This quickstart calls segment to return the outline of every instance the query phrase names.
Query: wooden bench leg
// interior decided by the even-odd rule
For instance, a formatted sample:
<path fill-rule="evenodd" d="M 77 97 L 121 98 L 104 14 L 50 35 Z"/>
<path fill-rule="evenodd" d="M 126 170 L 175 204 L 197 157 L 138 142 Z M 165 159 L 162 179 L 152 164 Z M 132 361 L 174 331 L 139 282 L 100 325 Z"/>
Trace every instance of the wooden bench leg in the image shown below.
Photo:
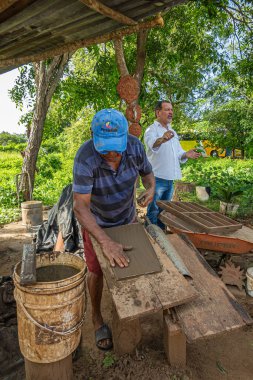
<path fill-rule="evenodd" d="M 25 358 L 25 364 L 26 380 L 47 380 L 51 379 L 56 380 L 73 380 L 72 359 L 72 353 L 70 355 L 63 359 L 56 362 L 48 363 L 38 363 L 32 362 Z"/>
<path fill-rule="evenodd" d="M 118 355 L 122 355 L 133 352 L 137 346 L 141 339 L 141 328 L 140 324 L 139 319 L 136 319 L 128 321 L 123 321 L 119 319 L 117 312 L 114 307 L 112 315 L 112 331 L 114 350 Z"/>
<path fill-rule="evenodd" d="M 179 324 L 173 321 L 171 315 L 170 316 L 166 310 L 163 317 L 164 333 L 164 346 L 168 361 L 171 366 L 182 367 L 186 367 L 186 337 Z"/>

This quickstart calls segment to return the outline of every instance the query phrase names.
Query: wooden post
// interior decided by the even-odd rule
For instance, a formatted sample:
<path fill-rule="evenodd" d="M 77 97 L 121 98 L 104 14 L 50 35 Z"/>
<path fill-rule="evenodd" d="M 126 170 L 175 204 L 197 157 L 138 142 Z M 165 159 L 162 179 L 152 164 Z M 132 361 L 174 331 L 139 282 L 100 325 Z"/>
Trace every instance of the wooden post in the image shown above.
<path fill-rule="evenodd" d="M 118 355 L 123 355 L 127 353 L 131 353 L 134 351 L 141 339 L 141 331 L 140 322 L 138 318 L 128 321 L 120 320 L 117 313 L 116 309 L 114 307 L 112 314 L 112 334 L 113 338 L 114 350 Z"/>
<path fill-rule="evenodd" d="M 72 359 L 72 353 L 70 355 L 63 359 L 56 362 L 48 363 L 38 363 L 32 362 L 25 358 L 25 364 L 26 380 L 47 380 L 51 379 L 56 380 L 73 380 Z"/>
<path fill-rule="evenodd" d="M 173 322 L 171 315 L 170 316 L 166 310 L 163 317 L 164 335 L 164 346 L 168 361 L 171 366 L 182 367 L 186 367 L 186 336 L 177 322 Z"/>

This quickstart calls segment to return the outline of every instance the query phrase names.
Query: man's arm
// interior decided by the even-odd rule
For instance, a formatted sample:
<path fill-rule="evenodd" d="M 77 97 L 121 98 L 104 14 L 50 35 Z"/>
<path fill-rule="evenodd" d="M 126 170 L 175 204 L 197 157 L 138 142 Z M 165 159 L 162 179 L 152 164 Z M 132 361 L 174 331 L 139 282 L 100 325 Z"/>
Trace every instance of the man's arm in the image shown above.
<path fill-rule="evenodd" d="M 161 146 L 164 143 L 168 141 L 172 138 L 174 137 L 174 135 L 173 131 L 169 130 L 170 131 L 166 131 L 162 137 L 157 139 L 153 145 L 153 148 L 157 148 Z"/>
<path fill-rule="evenodd" d="M 190 150 L 184 153 L 183 154 L 181 157 L 181 159 L 188 159 L 188 158 L 192 159 L 196 159 L 200 157 L 201 155 L 202 154 L 197 152 L 193 149 L 191 150 Z"/>
<path fill-rule="evenodd" d="M 91 194 L 82 194 L 73 192 L 73 206 L 75 214 L 81 226 L 93 236 L 97 240 L 101 247 L 103 253 L 113 267 L 117 264 L 121 267 L 125 267 L 128 266 L 128 259 L 124 256 L 123 251 L 123 246 L 120 244 L 112 240 L 97 223 L 95 219 L 90 210 L 90 204 Z"/>
<path fill-rule="evenodd" d="M 153 199 L 155 191 L 155 178 L 153 172 L 151 172 L 151 173 L 141 177 L 142 178 L 142 182 L 146 190 L 141 195 L 138 201 L 138 204 L 143 207 L 146 207 Z"/>

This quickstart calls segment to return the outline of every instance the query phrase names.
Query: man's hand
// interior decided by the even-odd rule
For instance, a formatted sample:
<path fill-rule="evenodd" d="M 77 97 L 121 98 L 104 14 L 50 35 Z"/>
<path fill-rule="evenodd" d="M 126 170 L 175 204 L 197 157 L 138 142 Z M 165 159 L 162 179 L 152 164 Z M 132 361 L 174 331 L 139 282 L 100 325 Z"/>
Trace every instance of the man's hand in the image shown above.
<path fill-rule="evenodd" d="M 162 144 L 167 142 L 168 141 L 172 138 L 174 137 L 174 132 L 170 130 L 164 133 L 162 137 L 158 138 L 153 145 L 153 148 L 157 148 L 161 146 Z"/>
<path fill-rule="evenodd" d="M 168 141 L 174 137 L 174 132 L 170 130 L 169 130 L 165 132 L 163 136 L 163 138 L 164 142 Z"/>
<path fill-rule="evenodd" d="M 145 207 L 153 200 L 154 194 L 154 189 L 152 188 L 145 190 L 137 199 L 138 206 Z"/>
<path fill-rule="evenodd" d="M 109 261 L 111 266 L 115 267 L 116 264 L 120 266 L 121 268 L 126 267 L 128 266 L 129 262 L 129 257 L 128 259 L 126 255 L 124 255 L 123 251 L 131 250 L 131 247 L 124 247 L 120 244 L 108 238 L 108 239 L 101 243 L 101 247 L 104 255 Z"/>
<path fill-rule="evenodd" d="M 202 154 L 197 152 L 193 149 L 191 150 L 190 150 L 185 153 L 185 157 L 187 158 L 196 159 L 202 156 Z"/>

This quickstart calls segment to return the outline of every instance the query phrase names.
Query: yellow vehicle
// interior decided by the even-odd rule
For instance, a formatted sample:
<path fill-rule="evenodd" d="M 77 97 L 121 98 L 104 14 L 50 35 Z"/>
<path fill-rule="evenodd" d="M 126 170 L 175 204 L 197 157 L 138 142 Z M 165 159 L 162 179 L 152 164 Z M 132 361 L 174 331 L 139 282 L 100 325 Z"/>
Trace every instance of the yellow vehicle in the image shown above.
<path fill-rule="evenodd" d="M 203 146 L 205 150 L 207 156 L 216 157 L 226 157 L 226 149 L 222 149 L 212 145 L 210 143 L 208 140 L 203 140 Z"/>
<path fill-rule="evenodd" d="M 213 145 L 212 145 L 210 141 L 206 140 L 199 140 L 187 139 L 187 136 L 181 135 L 183 136 L 179 136 L 181 145 L 184 150 L 197 149 L 201 151 L 203 157 L 227 157 L 229 156 L 235 158 L 239 158 L 243 155 L 241 155 L 241 150 L 237 149 L 220 148 Z"/>
<path fill-rule="evenodd" d="M 208 140 L 203 140 L 202 142 L 207 156 L 216 157 L 229 157 L 238 158 L 242 157 L 242 153 L 240 149 L 223 148 L 219 148 L 212 145 L 211 144 Z"/>

